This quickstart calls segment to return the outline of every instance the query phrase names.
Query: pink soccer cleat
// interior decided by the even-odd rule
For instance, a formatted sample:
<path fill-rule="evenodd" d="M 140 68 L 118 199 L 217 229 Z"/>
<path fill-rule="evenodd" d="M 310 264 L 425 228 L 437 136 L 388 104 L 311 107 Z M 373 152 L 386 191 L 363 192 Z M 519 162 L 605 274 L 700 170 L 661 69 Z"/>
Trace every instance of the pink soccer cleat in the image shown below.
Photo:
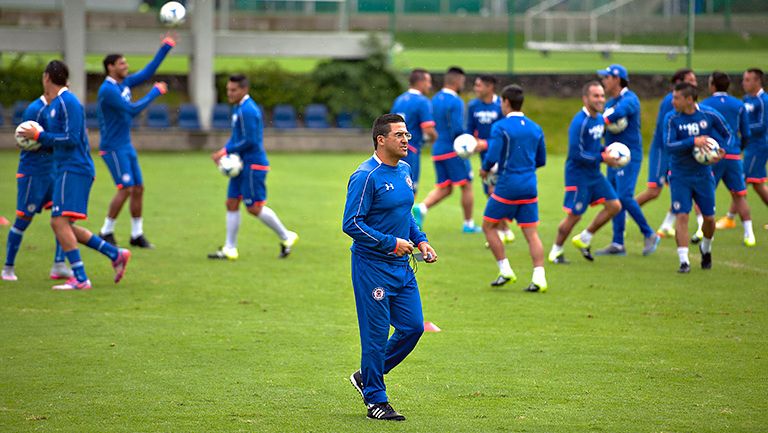
<path fill-rule="evenodd" d="M 76 278 L 72 277 L 67 280 L 64 284 L 56 285 L 52 286 L 52 290 L 90 290 L 92 287 L 90 280 L 82 281 L 84 282 L 79 282 Z"/>
<path fill-rule="evenodd" d="M 122 278 L 123 278 L 127 264 L 131 257 L 131 253 L 129 250 L 120 248 L 118 258 L 111 263 L 115 272 L 114 282 L 119 283 Z"/>

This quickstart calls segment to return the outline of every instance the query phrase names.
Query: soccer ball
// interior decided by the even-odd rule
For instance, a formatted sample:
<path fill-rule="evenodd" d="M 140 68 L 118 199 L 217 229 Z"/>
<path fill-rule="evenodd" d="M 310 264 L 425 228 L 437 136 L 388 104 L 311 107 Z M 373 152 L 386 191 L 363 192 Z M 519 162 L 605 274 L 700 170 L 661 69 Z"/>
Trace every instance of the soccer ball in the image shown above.
<path fill-rule="evenodd" d="M 171 1 L 166 3 L 161 7 L 159 17 L 161 22 L 169 26 L 175 26 L 180 24 L 184 22 L 186 11 L 185 7 L 180 3 L 175 1 Z"/>
<path fill-rule="evenodd" d="M 243 168 L 243 164 L 242 160 L 239 155 L 235 154 L 227 154 L 220 159 L 218 164 L 218 168 L 221 173 L 228 177 L 235 177 L 239 175 Z"/>
<path fill-rule="evenodd" d="M 605 150 L 611 157 L 618 159 L 619 167 L 624 167 L 630 162 L 631 158 L 631 153 L 627 146 L 620 142 L 614 142 L 607 146 Z"/>
<path fill-rule="evenodd" d="M 693 151 L 693 156 L 695 160 L 701 164 L 706 165 L 711 165 L 718 156 L 718 152 L 720 148 L 719 144 L 713 137 L 707 137 L 707 147 L 704 149 L 694 146 Z"/>
<path fill-rule="evenodd" d="M 477 146 L 477 140 L 473 135 L 469 134 L 461 134 L 454 140 L 453 147 L 458 156 L 465 159 L 469 158 L 476 148 Z"/>
<path fill-rule="evenodd" d="M 23 150 L 28 151 L 34 151 L 39 149 L 41 145 L 38 141 L 26 138 L 20 135 L 20 131 L 23 129 L 28 129 L 31 127 L 36 129 L 39 131 L 44 131 L 41 125 L 35 121 L 29 120 L 22 123 L 16 128 L 15 135 L 18 147 Z"/>
<path fill-rule="evenodd" d="M 614 134 L 620 133 L 626 129 L 628 125 L 628 121 L 626 117 L 622 117 L 611 123 L 606 125 L 606 129 L 610 132 Z"/>

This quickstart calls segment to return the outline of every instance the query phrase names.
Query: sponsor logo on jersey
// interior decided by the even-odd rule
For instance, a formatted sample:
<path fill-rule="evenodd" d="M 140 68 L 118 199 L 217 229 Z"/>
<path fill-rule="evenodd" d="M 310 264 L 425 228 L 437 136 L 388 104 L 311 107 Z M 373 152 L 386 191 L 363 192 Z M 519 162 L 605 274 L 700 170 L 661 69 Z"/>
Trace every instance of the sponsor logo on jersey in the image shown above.
<path fill-rule="evenodd" d="M 405 180 L 410 189 L 413 189 L 413 182 L 410 176 L 406 176 Z"/>
<path fill-rule="evenodd" d="M 604 126 L 603 124 L 599 124 L 592 127 L 588 130 L 588 132 L 595 140 L 599 139 L 603 136 L 604 132 Z"/>
<path fill-rule="evenodd" d="M 53 118 L 54 118 L 56 114 L 56 110 L 55 108 L 50 110 L 50 117 Z"/>
<path fill-rule="evenodd" d="M 744 103 L 744 106 L 747 112 L 753 112 L 755 107 L 754 104 L 750 103 Z"/>
<path fill-rule="evenodd" d="M 34 212 L 36 209 L 36 205 L 34 204 L 29 204 L 27 207 L 28 212 Z"/>
<path fill-rule="evenodd" d="M 705 120 L 701 120 L 699 123 L 701 129 L 706 129 L 708 125 L 708 122 Z"/>
<path fill-rule="evenodd" d="M 393 190 L 394 190 L 395 187 L 394 186 L 392 183 L 385 183 L 384 185 L 386 189 L 386 191 Z"/>
<path fill-rule="evenodd" d="M 494 111 L 476 111 L 474 114 L 480 124 L 491 124 L 498 119 L 498 112 Z"/>
<path fill-rule="evenodd" d="M 574 205 L 575 210 L 580 211 L 581 211 L 583 207 L 583 203 L 581 202 L 576 202 L 575 207 Z"/>
<path fill-rule="evenodd" d="M 385 296 L 385 291 L 383 287 L 376 287 L 372 292 L 372 296 L 374 300 L 379 301 L 383 300 Z"/>
<path fill-rule="evenodd" d="M 681 205 L 679 201 L 674 201 L 672 207 L 673 205 L 673 209 L 678 210 L 680 209 Z"/>
<path fill-rule="evenodd" d="M 131 178 L 130 174 L 126 173 L 122 175 L 122 181 L 124 182 L 128 182 L 132 179 Z"/>

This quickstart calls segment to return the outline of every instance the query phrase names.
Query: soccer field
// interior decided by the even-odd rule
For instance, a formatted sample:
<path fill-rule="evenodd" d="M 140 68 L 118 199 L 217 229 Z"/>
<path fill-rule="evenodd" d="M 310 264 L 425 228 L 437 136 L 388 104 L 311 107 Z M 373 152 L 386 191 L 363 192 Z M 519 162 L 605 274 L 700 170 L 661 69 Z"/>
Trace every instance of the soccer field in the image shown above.
<path fill-rule="evenodd" d="M 417 271 L 426 318 L 444 331 L 425 334 L 414 352 L 386 378 L 393 406 L 409 418 L 403 425 L 367 421 L 361 399 L 346 379 L 359 365 L 359 337 L 349 271 L 349 239 L 340 229 L 348 175 L 370 154 L 272 154 L 268 203 L 301 239 L 288 260 L 278 260 L 278 239 L 260 222 L 243 214 L 237 262 L 212 262 L 204 257 L 223 243 L 225 183 L 205 153 L 148 153 L 140 155 L 145 181 L 145 231 L 157 250 L 135 251 L 123 282 L 114 286 L 109 260 L 89 249 L 82 254 L 95 289 L 89 292 L 52 292 L 47 274 L 53 254 L 53 238 L 46 213 L 27 230 L 17 261 L 18 283 L 0 282 L 0 431 L 166 431 L 352 432 L 371 431 L 444 432 L 524 431 L 529 432 L 759 432 L 768 427 L 768 315 L 768 230 L 768 211 L 750 190 L 758 246 L 747 250 L 741 243 L 741 229 L 716 233 L 713 271 L 699 270 L 699 253 L 692 253 L 692 274 L 676 275 L 677 259 L 674 242 L 665 238 L 654 256 L 641 257 L 641 236 L 634 223 L 628 223 L 628 256 L 583 261 L 572 246 L 566 245 L 570 266 L 546 265 L 550 289 L 546 294 L 522 293 L 532 270 L 522 233 L 507 249 L 519 283 L 491 289 L 496 267 L 480 236 L 461 234 L 458 196 L 430 210 L 425 229 L 441 259 L 434 265 L 421 264 Z M 554 154 L 539 173 L 540 231 L 547 251 L 562 213 L 564 157 Z M 85 227 L 98 232 L 114 188 L 102 161 L 95 156 L 97 174 Z M 16 152 L 0 152 L 0 214 L 10 219 L 14 213 Z M 668 192 L 644 209 L 653 227 L 659 224 L 669 200 Z M 117 239 L 127 243 L 130 222 L 125 209 L 118 222 Z M 421 198 L 434 178 L 432 166 L 425 158 Z M 606 228 L 593 241 L 598 248 L 610 241 Z M 719 215 L 726 208 L 727 192 L 718 190 Z M 475 220 L 479 222 L 484 203 L 477 199 Z M 9 228 L 0 227 L 3 246 Z"/>

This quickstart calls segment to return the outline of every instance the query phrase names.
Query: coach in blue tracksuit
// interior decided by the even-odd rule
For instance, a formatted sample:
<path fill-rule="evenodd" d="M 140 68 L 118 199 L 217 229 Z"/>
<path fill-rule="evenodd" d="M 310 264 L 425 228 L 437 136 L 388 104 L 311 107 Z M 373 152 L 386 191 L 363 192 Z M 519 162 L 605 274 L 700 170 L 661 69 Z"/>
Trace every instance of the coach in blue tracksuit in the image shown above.
<path fill-rule="evenodd" d="M 383 376 L 400 363 L 414 348 L 423 332 L 423 316 L 417 281 L 408 259 L 416 246 L 427 263 L 437 261 L 437 255 L 428 242 L 425 234 L 419 230 L 411 214 L 414 197 L 409 165 L 399 160 L 406 156 L 408 143 L 411 136 L 402 117 L 396 114 L 385 114 L 376 119 L 373 126 L 374 155 L 360 165 L 350 177 L 343 220 L 343 231 L 353 238 L 351 268 L 362 350 L 361 369 L 352 374 L 350 380 L 361 394 L 368 409 L 367 416 L 372 419 L 400 421 L 406 419 L 389 406 Z M 396 330 L 388 340 L 390 325 Z"/>
<path fill-rule="evenodd" d="M 643 256 L 654 252 L 660 239 L 649 225 L 639 205 L 634 197 L 635 187 L 640 171 L 643 154 L 640 117 L 640 101 L 636 94 L 628 88 L 629 79 L 627 71 L 622 65 L 614 64 L 598 72 L 607 95 L 611 97 L 607 102 L 603 116 L 606 124 L 605 141 L 606 146 L 614 142 L 624 143 L 629 149 L 631 154 L 630 162 L 625 166 L 616 168 L 608 167 L 607 178 L 615 190 L 623 208 L 613 219 L 613 239 L 610 245 L 596 252 L 597 255 L 625 255 L 624 236 L 627 212 L 635 220 L 645 240 L 643 251 Z"/>

